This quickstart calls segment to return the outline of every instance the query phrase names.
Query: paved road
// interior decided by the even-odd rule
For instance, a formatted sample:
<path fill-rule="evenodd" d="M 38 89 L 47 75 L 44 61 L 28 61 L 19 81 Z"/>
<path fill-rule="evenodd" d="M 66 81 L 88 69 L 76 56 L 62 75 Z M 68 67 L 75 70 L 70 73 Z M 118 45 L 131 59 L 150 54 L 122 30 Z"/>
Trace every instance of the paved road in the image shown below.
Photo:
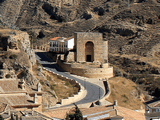
<path fill-rule="evenodd" d="M 97 100 L 104 96 L 104 90 L 99 86 L 89 82 L 85 81 L 81 79 L 79 79 L 75 77 L 70 75 L 69 73 L 65 72 L 59 67 L 58 66 L 56 63 L 56 62 L 53 61 L 47 57 L 45 55 L 43 52 L 36 52 L 36 56 L 39 61 L 43 66 L 44 67 L 49 70 L 62 75 L 71 79 L 73 79 L 78 82 L 85 87 L 87 91 L 87 95 L 82 99 L 74 104 L 78 104 L 76 105 L 80 104 L 89 103 Z"/>

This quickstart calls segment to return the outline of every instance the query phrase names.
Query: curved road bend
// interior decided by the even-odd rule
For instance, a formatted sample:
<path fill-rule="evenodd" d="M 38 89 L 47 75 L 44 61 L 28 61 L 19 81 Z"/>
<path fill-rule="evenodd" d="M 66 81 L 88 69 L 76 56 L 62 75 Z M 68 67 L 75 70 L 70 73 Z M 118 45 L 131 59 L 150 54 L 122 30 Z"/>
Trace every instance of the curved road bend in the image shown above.
<path fill-rule="evenodd" d="M 54 61 L 49 58 L 45 56 L 43 52 L 36 52 L 36 57 L 43 66 L 44 67 L 47 69 L 56 73 L 64 76 L 74 80 L 80 83 L 84 86 L 84 89 L 85 87 L 87 91 L 87 95 L 84 98 L 77 102 L 74 103 L 77 104 L 81 104 L 93 102 L 98 100 L 104 96 L 104 90 L 99 86 L 95 84 L 85 81 L 81 79 L 79 79 L 70 75 L 70 74 L 65 72 L 60 68 L 58 66 L 56 63 L 57 62 L 52 62 Z"/>

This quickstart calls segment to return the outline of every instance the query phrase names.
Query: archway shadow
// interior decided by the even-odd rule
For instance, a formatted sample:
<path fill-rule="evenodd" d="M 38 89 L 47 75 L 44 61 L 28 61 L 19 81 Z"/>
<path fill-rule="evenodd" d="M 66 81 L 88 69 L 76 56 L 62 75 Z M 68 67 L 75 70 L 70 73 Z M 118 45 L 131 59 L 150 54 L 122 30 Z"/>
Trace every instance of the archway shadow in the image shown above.
<path fill-rule="evenodd" d="M 56 62 L 56 61 L 47 56 L 47 53 L 49 52 L 36 52 L 36 56 L 37 55 L 39 60 L 43 62 L 40 64 L 44 67 L 46 67 L 50 69 L 54 69 L 60 72 L 67 72 L 63 70 Z"/>

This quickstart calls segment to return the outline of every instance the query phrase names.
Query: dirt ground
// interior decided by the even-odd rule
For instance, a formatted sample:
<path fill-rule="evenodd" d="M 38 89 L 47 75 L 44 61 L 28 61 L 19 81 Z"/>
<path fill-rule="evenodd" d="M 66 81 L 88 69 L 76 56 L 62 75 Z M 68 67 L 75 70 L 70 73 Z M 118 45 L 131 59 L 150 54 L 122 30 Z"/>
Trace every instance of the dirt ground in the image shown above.
<path fill-rule="evenodd" d="M 79 88 L 76 87 L 76 84 L 72 84 L 68 81 L 65 81 L 59 78 L 55 75 L 54 74 L 49 72 L 45 70 L 44 71 L 43 69 L 41 73 L 39 69 L 37 66 L 33 66 L 34 75 L 35 75 L 38 80 L 39 80 L 42 85 L 42 89 L 44 93 L 45 92 L 44 96 L 44 100 L 45 104 L 46 102 L 50 104 L 51 105 L 55 105 L 56 103 L 61 101 L 61 99 L 67 98 L 73 96 L 78 93 Z"/>
<path fill-rule="evenodd" d="M 143 97 L 144 97 L 140 90 L 139 90 L 137 85 L 135 83 L 128 79 L 120 77 L 115 77 L 111 79 L 110 78 L 109 82 L 111 90 L 111 94 L 109 98 L 107 100 L 113 103 L 115 99 L 116 100 L 118 101 L 118 105 L 120 105 L 120 106 L 135 110 L 144 109 L 144 106 L 143 101 L 144 103 Z"/>

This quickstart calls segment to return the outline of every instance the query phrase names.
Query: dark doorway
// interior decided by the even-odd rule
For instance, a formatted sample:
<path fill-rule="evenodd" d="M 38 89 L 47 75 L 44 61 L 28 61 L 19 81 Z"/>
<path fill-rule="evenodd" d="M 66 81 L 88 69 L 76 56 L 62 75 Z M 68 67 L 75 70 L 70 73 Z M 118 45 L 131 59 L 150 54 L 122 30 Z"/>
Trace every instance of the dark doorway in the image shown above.
<path fill-rule="evenodd" d="M 86 55 L 86 60 L 87 62 L 91 62 L 91 55 Z"/>
<path fill-rule="evenodd" d="M 86 59 L 85 57 L 86 61 L 87 62 L 93 62 L 94 60 L 94 46 L 93 42 L 89 41 L 85 44 L 85 55 Z"/>

